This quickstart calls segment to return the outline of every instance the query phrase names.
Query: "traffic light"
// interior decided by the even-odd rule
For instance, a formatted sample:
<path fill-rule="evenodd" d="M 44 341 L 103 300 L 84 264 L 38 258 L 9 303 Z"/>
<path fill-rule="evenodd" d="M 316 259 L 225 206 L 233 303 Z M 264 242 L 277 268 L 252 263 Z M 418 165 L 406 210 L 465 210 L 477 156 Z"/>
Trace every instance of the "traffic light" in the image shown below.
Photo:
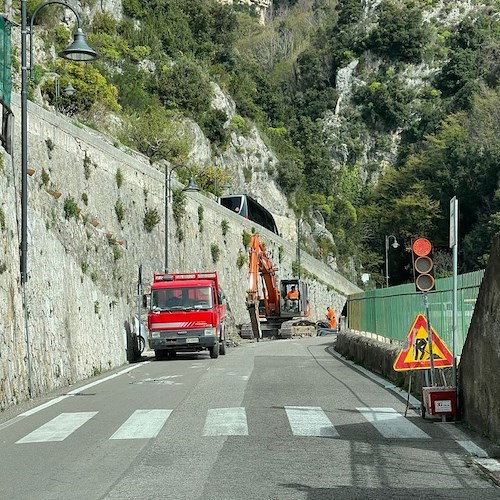
<path fill-rule="evenodd" d="M 432 255 L 432 244 L 427 238 L 416 238 L 412 243 L 413 268 L 416 291 L 427 292 L 435 289 L 435 284 Z"/>

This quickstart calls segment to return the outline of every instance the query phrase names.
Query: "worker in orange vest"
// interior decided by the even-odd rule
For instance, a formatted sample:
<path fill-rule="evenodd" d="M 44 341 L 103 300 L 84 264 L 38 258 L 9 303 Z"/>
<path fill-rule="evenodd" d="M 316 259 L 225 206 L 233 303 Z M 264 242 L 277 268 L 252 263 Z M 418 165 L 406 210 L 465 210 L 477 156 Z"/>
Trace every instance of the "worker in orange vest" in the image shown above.
<path fill-rule="evenodd" d="M 299 293 L 295 286 L 293 285 L 292 284 L 291 290 L 287 293 L 285 298 L 286 300 L 286 305 L 288 310 L 298 310 L 298 303 Z"/>
<path fill-rule="evenodd" d="M 336 322 L 335 311 L 328 306 L 327 308 L 327 312 L 326 316 L 328 321 L 329 321 L 329 328 L 332 329 L 336 329 Z"/>

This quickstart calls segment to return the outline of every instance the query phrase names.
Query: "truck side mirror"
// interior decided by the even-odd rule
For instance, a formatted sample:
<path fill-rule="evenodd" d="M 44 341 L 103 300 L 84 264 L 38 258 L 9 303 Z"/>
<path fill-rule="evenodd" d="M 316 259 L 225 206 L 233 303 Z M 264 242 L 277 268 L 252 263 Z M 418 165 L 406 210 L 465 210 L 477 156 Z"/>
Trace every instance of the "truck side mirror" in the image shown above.
<path fill-rule="evenodd" d="M 148 297 L 145 293 L 142 297 L 142 304 L 144 308 L 147 308 L 148 306 Z"/>

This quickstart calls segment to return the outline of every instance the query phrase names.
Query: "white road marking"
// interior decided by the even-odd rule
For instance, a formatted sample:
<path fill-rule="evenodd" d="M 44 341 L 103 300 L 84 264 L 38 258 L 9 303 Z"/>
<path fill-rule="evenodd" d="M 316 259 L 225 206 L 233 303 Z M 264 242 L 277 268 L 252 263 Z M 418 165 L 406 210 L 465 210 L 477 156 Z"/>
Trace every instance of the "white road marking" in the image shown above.
<path fill-rule="evenodd" d="M 41 442 L 58 441 L 62 441 L 98 413 L 99 412 L 77 412 L 75 413 L 62 413 L 26 436 L 16 442 L 16 444 L 25 443 Z"/>
<path fill-rule="evenodd" d="M 29 416 L 55 404 L 56 404 L 70 396 L 67 393 L 66 395 L 60 396 L 46 402 L 38 406 L 19 415 L 19 417 L 24 417 Z"/>
<path fill-rule="evenodd" d="M 157 436 L 168 418 L 173 411 L 169 409 L 142 409 L 140 410 L 136 410 L 110 438 L 111 439 L 149 439 Z"/>
<path fill-rule="evenodd" d="M 80 393 L 92 387 L 107 381 L 115 378 L 121 375 L 129 372 L 145 364 L 149 364 L 149 361 L 144 361 L 146 362 L 136 364 L 118 372 L 103 378 L 95 381 L 73 390 L 69 391 L 66 395 L 60 396 L 25 412 L 19 415 L 19 417 L 26 417 L 36 413 L 61 401 L 65 399 L 70 396 Z M 8 421 L 2 428 L 10 424 Z"/>
<path fill-rule="evenodd" d="M 237 407 L 233 408 L 229 408 L 209 409 L 208 411 L 203 433 L 204 436 L 216 436 L 239 435 L 248 435 L 248 428 L 245 408 L 241 407 Z"/>
<path fill-rule="evenodd" d="M 356 408 L 366 419 L 369 422 L 386 438 L 415 439 L 431 439 L 427 434 L 406 418 L 397 412 L 392 408 L 364 408 Z"/>
<path fill-rule="evenodd" d="M 285 406 L 285 409 L 293 434 L 300 436 L 308 436 L 339 437 L 338 433 L 323 410 L 319 407 L 289 406 Z"/>
<path fill-rule="evenodd" d="M 136 384 L 153 383 L 160 385 L 183 385 L 183 383 L 181 382 L 177 382 L 170 379 L 178 378 L 182 376 L 180 375 L 172 375 L 168 376 L 164 376 L 156 378 L 149 378 L 138 380 L 132 383 Z"/>
<path fill-rule="evenodd" d="M 384 438 L 401 439 L 431 439 L 428 435 L 409 420 L 392 408 L 364 408 L 356 408 L 377 430 Z M 155 438 L 159 433 L 172 413 L 172 409 L 141 409 L 135 411 L 117 430 L 109 439 L 114 440 L 147 439 Z M 339 437 L 337 430 L 321 407 L 297 406 L 284 406 L 292 432 L 296 436 Z M 62 413 L 18 441 L 16 444 L 41 442 L 62 441 L 99 412 L 76 412 L 74 413 Z M 246 410 L 243 406 L 233 408 L 217 408 L 208 410 L 203 432 L 203 436 L 249 436 Z M 469 441 L 456 441 L 471 453 L 481 457 L 484 452 Z"/>

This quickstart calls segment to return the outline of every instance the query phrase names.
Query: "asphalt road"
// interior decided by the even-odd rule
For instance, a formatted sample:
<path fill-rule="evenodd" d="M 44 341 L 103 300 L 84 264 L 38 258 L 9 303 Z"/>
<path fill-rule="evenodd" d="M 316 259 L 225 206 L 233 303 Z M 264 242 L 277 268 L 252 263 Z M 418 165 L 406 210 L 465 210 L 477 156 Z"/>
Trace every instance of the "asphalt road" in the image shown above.
<path fill-rule="evenodd" d="M 317 337 L 304 339 L 263 342 L 230 348 L 227 355 L 214 360 L 205 355 L 180 355 L 173 361 L 149 360 L 87 382 L 27 410 L 20 407 L 14 417 L 0 423 L 0 498 L 9 500 L 74 499 L 367 499 L 500 499 L 500 490 L 473 464 L 470 456 L 438 421 L 424 420 L 410 409 L 405 416 L 405 402 L 327 351 L 333 338 Z"/>

